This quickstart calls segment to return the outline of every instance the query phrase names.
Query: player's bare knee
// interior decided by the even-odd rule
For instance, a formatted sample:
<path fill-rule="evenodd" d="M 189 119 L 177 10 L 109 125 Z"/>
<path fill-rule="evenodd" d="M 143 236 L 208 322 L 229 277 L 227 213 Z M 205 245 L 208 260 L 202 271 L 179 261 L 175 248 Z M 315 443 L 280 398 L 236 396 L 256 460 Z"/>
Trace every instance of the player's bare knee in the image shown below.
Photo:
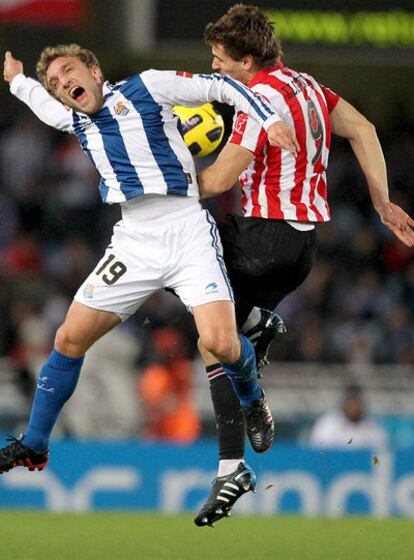
<path fill-rule="evenodd" d="M 81 340 L 81 337 L 77 336 L 65 323 L 57 330 L 55 338 L 55 349 L 59 352 L 65 355 L 73 357 L 80 357 L 84 355 L 87 349 L 85 342 Z"/>
<path fill-rule="evenodd" d="M 215 356 L 220 362 L 229 363 L 235 362 L 239 356 L 239 350 L 238 339 L 233 333 L 209 331 L 201 335 L 198 343 L 200 351 L 206 350 Z"/>

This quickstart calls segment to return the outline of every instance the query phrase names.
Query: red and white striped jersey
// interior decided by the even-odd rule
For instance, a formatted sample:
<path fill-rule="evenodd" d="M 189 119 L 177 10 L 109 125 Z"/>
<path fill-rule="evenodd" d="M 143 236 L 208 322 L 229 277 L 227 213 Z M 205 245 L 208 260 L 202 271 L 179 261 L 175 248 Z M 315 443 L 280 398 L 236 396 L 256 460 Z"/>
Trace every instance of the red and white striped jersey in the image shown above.
<path fill-rule="evenodd" d="M 252 89 L 266 98 L 274 107 L 283 119 L 294 127 L 301 150 L 296 157 L 286 151 L 269 145 L 266 132 L 250 118 L 240 112 L 236 114 L 230 142 L 241 145 L 253 152 L 255 156 L 248 168 L 240 177 L 240 184 L 242 191 L 242 208 L 246 217 L 250 216 L 304 222 L 323 222 L 331 220 L 327 197 L 326 171 L 331 138 L 330 115 L 340 98 L 333 92 L 320 84 L 311 76 L 281 65 L 259 71 L 248 85 Z"/>

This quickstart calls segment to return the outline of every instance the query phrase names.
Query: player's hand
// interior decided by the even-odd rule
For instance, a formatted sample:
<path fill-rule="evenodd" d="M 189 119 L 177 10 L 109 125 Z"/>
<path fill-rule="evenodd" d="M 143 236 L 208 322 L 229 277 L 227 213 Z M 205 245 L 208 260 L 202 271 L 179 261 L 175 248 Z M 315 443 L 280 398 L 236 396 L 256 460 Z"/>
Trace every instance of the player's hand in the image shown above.
<path fill-rule="evenodd" d="M 282 148 L 287 150 L 291 153 L 296 156 L 300 149 L 299 144 L 297 140 L 295 132 L 290 125 L 284 122 L 280 121 L 270 125 L 267 131 L 268 138 L 270 145 Z"/>
<path fill-rule="evenodd" d="M 401 208 L 397 205 L 390 202 L 378 207 L 377 210 L 383 224 L 389 228 L 407 247 L 414 247 L 414 220 Z"/>
<path fill-rule="evenodd" d="M 5 81 L 10 83 L 16 75 L 23 73 L 23 65 L 22 61 L 15 59 L 10 51 L 6 51 L 5 55 L 4 66 L 4 72 L 3 76 Z"/>

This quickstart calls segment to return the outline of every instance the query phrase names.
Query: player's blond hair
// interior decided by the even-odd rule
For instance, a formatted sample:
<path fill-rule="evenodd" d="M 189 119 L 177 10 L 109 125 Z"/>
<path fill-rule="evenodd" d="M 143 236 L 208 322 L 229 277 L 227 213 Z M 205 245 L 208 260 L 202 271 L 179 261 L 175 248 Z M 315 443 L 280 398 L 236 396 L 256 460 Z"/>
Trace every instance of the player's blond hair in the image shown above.
<path fill-rule="evenodd" d="M 90 50 L 82 47 L 75 43 L 70 44 L 63 44 L 51 47 L 51 46 L 45 48 L 41 53 L 36 66 L 36 72 L 40 82 L 49 92 L 53 94 L 48 85 L 46 75 L 49 66 L 56 58 L 68 56 L 75 57 L 79 59 L 89 68 L 96 66 L 100 67 L 99 61 L 94 53 Z"/>
<path fill-rule="evenodd" d="M 272 66 L 283 56 L 281 45 L 276 35 L 275 29 L 271 21 L 255 6 L 239 4 L 235 4 L 218 20 L 214 23 L 210 23 L 205 27 L 204 40 L 209 47 L 218 44 L 222 45 L 227 53 L 234 60 L 239 61 L 248 55 L 252 55 L 257 65 L 261 68 Z"/>

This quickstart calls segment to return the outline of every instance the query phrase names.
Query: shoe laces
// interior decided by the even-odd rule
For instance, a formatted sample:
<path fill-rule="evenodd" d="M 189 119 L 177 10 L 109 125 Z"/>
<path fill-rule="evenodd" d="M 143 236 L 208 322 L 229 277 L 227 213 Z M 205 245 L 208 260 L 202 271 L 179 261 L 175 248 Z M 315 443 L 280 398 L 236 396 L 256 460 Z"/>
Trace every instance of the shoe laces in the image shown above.
<path fill-rule="evenodd" d="M 23 438 L 23 434 L 21 434 L 17 437 L 11 435 L 7 435 L 6 437 L 6 441 L 9 441 L 17 443 L 18 441 L 20 444 Z"/>
<path fill-rule="evenodd" d="M 4 458 L 8 458 L 12 457 L 16 449 L 22 445 L 21 442 L 23 438 L 23 437 L 22 433 L 19 437 L 17 437 L 9 435 L 6 436 L 6 441 L 12 442 L 4 448 L 1 451 L 0 455 L 4 457 Z"/>
<path fill-rule="evenodd" d="M 262 425 L 264 426 L 271 422 L 271 415 L 265 398 L 255 402 L 253 406 L 247 409 L 247 415 L 251 418 L 257 419 L 262 421 Z"/>
<path fill-rule="evenodd" d="M 257 401 L 252 406 L 247 409 L 247 415 L 250 417 L 261 418 L 263 417 L 264 405 L 264 399 Z"/>

